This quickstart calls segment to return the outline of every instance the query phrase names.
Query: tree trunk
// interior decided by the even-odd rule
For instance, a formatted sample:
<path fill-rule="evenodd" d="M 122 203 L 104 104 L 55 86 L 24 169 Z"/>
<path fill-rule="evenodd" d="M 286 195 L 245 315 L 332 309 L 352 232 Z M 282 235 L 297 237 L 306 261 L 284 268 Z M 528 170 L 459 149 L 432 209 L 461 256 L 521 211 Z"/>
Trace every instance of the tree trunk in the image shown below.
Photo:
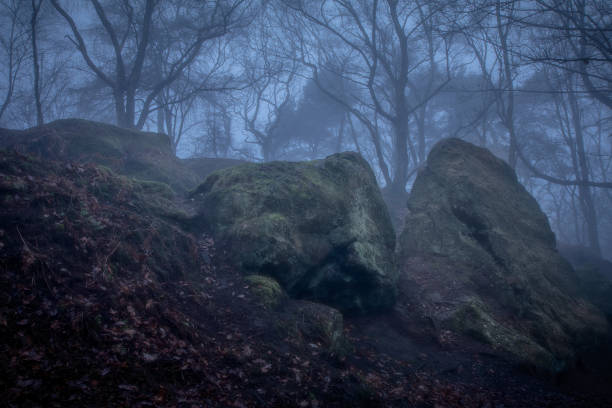
<path fill-rule="evenodd" d="M 264 141 L 264 142 L 260 144 L 261 148 L 263 159 L 264 162 L 268 162 L 272 160 L 273 160 L 273 155 L 271 143 L 267 141 Z"/>
<path fill-rule="evenodd" d="M 345 123 L 345 116 L 343 115 L 340 123 L 340 127 L 338 131 L 338 137 L 336 147 L 336 152 L 340 152 L 342 149 L 343 143 L 343 139 Z"/>
<path fill-rule="evenodd" d="M 393 193 L 404 194 L 407 181 L 408 157 L 408 133 L 408 121 L 407 116 L 399 114 L 394 124 L 394 159 L 393 163 L 394 169 L 394 175 L 391 189 Z"/>
<path fill-rule="evenodd" d="M 502 107 L 503 111 L 503 122 L 509 133 L 509 141 L 508 162 L 513 169 L 515 169 L 518 161 L 517 144 L 514 123 L 514 92 L 510 58 L 508 44 L 507 40 L 509 32 L 509 26 L 510 22 L 506 19 L 505 23 L 506 28 L 502 22 L 501 0 L 498 0 L 496 4 L 496 13 L 498 36 L 499 34 L 502 57 L 503 71 L 504 80 L 499 82 L 506 86 L 507 98 L 505 106 Z M 503 99 L 503 90 L 501 90 L 500 99 Z"/>
<path fill-rule="evenodd" d="M 162 107 L 161 97 L 157 97 L 157 111 L 156 120 L 157 132 L 160 133 L 165 133 L 164 128 L 164 112 Z"/>
<path fill-rule="evenodd" d="M 425 120 L 427 112 L 427 108 L 425 104 L 424 106 L 419 109 L 416 116 L 417 122 L 417 131 L 418 129 L 417 142 L 418 143 L 417 150 L 419 163 L 423 162 L 427 158 L 425 157 L 426 149 L 426 139 L 425 134 L 426 130 L 425 124 Z M 417 165 L 416 163 L 412 165 Z"/>
<path fill-rule="evenodd" d="M 38 56 L 37 37 L 37 27 L 38 17 L 43 0 L 40 0 L 37 4 L 36 0 L 32 0 L 31 4 L 32 6 L 32 11 L 30 25 L 31 23 L 31 40 L 34 77 L 34 91 L 36 111 L 37 121 L 37 126 L 42 126 L 44 122 L 41 99 L 40 82 L 40 69 Z"/>
<path fill-rule="evenodd" d="M 361 150 L 355 129 L 349 112 L 348 114 L 347 112 L 346 117 L 347 119 L 350 127 L 351 135 L 355 148 L 359 154 L 361 154 Z"/>
<path fill-rule="evenodd" d="M 511 123 L 509 127 L 509 144 L 508 161 L 510 165 L 515 170 L 518 160 L 517 144 L 514 124 L 511 118 Z"/>
<path fill-rule="evenodd" d="M 585 184 L 580 184 L 578 187 L 580 203 L 587 227 L 587 233 L 591 250 L 599 256 L 601 256 L 601 251 L 596 211 L 592 195 L 591 188 Z M 579 167 L 577 177 L 581 181 L 588 182 L 590 173 L 585 150 L 580 108 L 575 94 L 571 92 L 568 95 L 571 109 L 576 141 L 576 147 Z"/>
<path fill-rule="evenodd" d="M 125 105 L 125 122 L 124 127 L 129 128 L 136 128 L 135 123 L 135 111 L 136 107 L 135 98 L 135 89 L 129 87 L 125 93 L 126 94 Z"/>
<path fill-rule="evenodd" d="M 113 95 L 115 106 L 116 124 L 120 127 L 126 127 L 125 112 L 124 94 L 123 90 L 115 88 L 113 91 Z"/>

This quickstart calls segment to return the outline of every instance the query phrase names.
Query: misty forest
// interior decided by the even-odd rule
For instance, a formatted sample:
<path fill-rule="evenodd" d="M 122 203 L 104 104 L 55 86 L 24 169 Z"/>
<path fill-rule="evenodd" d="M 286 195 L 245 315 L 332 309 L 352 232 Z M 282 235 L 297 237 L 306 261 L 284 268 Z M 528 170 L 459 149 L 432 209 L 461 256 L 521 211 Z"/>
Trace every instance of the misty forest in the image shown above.
<path fill-rule="evenodd" d="M 501 407 L 612 407 L 612 14 L 610 0 L 0 0 L 0 393 L 3 407 Z"/>

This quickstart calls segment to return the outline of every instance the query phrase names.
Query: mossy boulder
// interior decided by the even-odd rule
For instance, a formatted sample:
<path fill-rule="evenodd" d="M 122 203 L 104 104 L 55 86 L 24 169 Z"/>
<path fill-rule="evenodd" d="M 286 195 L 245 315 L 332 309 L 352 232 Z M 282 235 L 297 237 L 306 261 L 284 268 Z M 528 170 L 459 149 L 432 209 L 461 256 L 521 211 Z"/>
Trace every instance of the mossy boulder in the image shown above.
<path fill-rule="evenodd" d="M 579 295 L 576 276 L 570 264 L 557 253 L 555 238 L 547 219 L 536 201 L 518 181 L 515 173 L 504 161 L 496 157 L 487 150 L 457 139 L 447 139 L 437 144 L 431 151 L 425 167 L 418 175 L 408 200 L 405 227 L 400 237 L 400 254 L 403 276 L 400 283 L 401 298 L 398 304 L 403 313 L 414 313 L 410 305 L 431 320 L 437 328 L 449 329 L 471 336 L 513 356 L 521 362 L 549 372 L 556 372 L 575 356 L 576 350 L 592 341 L 603 338 L 609 329 L 606 320 L 600 311 Z"/>
<path fill-rule="evenodd" d="M 139 179 L 155 181 L 170 185 L 175 192 L 182 193 L 195 188 L 211 171 L 233 165 L 239 161 L 224 159 L 194 159 L 182 160 L 175 157 L 169 137 L 164 134 L 140 131 L 122 128 L 107 124 L 78 119 L 65 119 L 53 122 L 46 125 L 25 130 L 16 130 L 0 129 L 0 148 L 17 151 L 47 160 L 51 160 L 78 163 L 91 163 L 108 167 L 117 173 Z"/>
<path fill-rule="evenodd" d="M 284 309 L 279 321 L 281 332 L 294 342 L 301 346 L 311 348 L 320 348 L 333 355 L 342 358 L 350 351 L 350 346 L 344 334 L 343 316 L 337 309 L 321 304 L 313 302 L 301 300 L 291 300 Z"/>
<path fill-rule="evenodd" d="M 287 299 L 287 295 L 275 279 L 268 276 L 256 275 L 250 275 L 245 277 L 245 280 L 249 286 L 250 291 L 255 297 L 257 302 L 265 309 L 273 309 L 280 305 L 283 301 Z"/>
<path fill-rule="evenodd" d="M 225 251 L 227 259 L 246 273 L 273 276 L 291 296 L 322 302 L 348 312 L 363 312 L 388 308 L 393 304 L 396 273 L 393 260 L 395 235 L 372 170 L 364 159 L 356 153 L 342 153 L 330 156 L 326 159 L 308 162 L 273 162 L 261 164 L 245 164 L 213 173 L 192 194 L 200 211 L 193 221 L 194 228 L 204 228 L 210 231 Z"/>

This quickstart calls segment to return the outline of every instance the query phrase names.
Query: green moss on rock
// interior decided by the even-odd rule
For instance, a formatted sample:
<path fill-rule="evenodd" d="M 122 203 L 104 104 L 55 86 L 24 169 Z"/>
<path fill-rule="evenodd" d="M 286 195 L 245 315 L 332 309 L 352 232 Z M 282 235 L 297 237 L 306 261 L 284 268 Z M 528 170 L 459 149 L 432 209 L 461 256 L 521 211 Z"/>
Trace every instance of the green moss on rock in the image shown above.
<path fill-rule="evenodd" d="M 334 308 L 318 303 L 300 300 L 293 300 L 288 303 L 283 312 L 285 316 L 279 321 L 282 325 L 281 330 L 285 332 L 295 342 L 300 345 L 310 347 L 315 346 L 324 348 L 328 352 L 336 357 L 343 357 L 349 352 L 350 346 L 344 335 L 343 316 L 339 311 Z"/>
<path fill-rule="evenodd" d="M 535 200 L 518 181 L 515 173 L 506 163 L 486 150 L 457 139 L 447 139 L 437 144 L 431 151 L 425 167 L 418 175 L 408 200 L 405 227 L 400 237 L 400 250 L 403 273 L 407 275 L 427 273 L 427 278 L 415 276 L 411 284 L 423 285 L 422 290 L 402 289 L 405 296 L 420 295 L 419 302 L 429 304 L 430 317 L 439 324 L 449 321 L 453 330 L 464 333 L 513 355 L 518 360 L 553 373 L 575 356 L 575 350 L 606 335 L 609 329 L 605 318 L 595 307 L 581 299 L 574 270 L 557 252 L 555 238 L 546 217 Z M 415 266 L 415 258 L 423 259 L 423 266 Z M 460 299 L 472 299 L 466 303 Z"/>
<path fill-rule="evenodd" d="M 478 340 L 491 345 L 494 349 L 510 353 L 514 359 L 518 359 L 520 363 L 544 373 L 557 373 L 565 367 L 563 361 L 556 359 L 550 352 L 533 340 L 517 331 L 509 328 L 498 321 L 488 312 L 485 304 L 477 298 L 470 298 L 463 301 L 443 323 L 443 326 L 468 335 Z"/>
<path fill-rule="evenodd" d="M 360 312 L 387 308 L 393 303 L 395 277 L 394 257 L 395 235 L 373 173 L 366 161 L 356 153 L 342 153 L 314 162 L 275 162 L 260 164 L 245 164 L 213 173 L 192 194 L 201 209 L 193 221 L 193 228 L 208 228 L 228 253 L 228 259 L 248 274 L 260 274 L 272 276 L 293 296 L 324 302 L 345 311 Z"/>
<path fill-rule="evenodd" d="M 287 297 L 286 294 L 277 281 L 270 277 L 259 275 L 250 275 L 245 277 L 245 281 L 249 284 L 249 289 L 255 296 L 258 303 L 263 307 L 267 309 L 273 309 L 280 305 Z"/>

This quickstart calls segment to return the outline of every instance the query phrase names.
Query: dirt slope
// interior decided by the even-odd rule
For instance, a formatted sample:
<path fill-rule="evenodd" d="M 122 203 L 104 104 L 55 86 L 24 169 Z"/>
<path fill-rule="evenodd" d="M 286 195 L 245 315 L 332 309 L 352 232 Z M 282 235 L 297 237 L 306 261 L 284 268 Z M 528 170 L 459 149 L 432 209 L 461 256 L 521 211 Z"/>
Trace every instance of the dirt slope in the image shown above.
<path fill-rule="evenodd" d="M 560 385 L 518 372 L 513 364 L 491 354 L 488 348 L 460 339 L 451 344 L 406 330 L 403 321 L 393 313 L 345 319 L 341 341 L 332 343 L 325 328 L 327 315 L 335 316 L 322 306 L 283 298 L 272 306 L 261 302 L 253 282 L 219 260 L 216 244 L 211 237 L 191 232 L 183 224 L 191 215 L 190 204 L 163 184 L 121 176 L 107 168 L 84 163 L 42 160 L 10 151 L 0 151 L 0 384 L 3 407 L 31 406 L 228 407 L 443 407 L 610 406 L 611 396 L 602 394 L 603 387 L 582 387 L 575 377 L 559 378 Z M 588 360 L 576 374 L 583 379 L 600 372 Z"/>

